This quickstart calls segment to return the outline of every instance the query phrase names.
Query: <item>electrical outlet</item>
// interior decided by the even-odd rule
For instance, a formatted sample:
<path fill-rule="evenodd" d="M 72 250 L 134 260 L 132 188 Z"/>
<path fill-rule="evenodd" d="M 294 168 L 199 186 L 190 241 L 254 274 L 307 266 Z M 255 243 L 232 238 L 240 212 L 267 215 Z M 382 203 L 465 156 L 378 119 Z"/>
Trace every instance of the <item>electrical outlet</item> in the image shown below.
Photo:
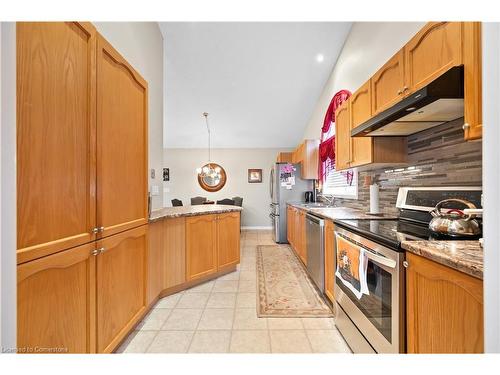
<path fill-rule="evenodd" d="M 155 169 L 151 169 L 151 179 L 155 179 Z"/>

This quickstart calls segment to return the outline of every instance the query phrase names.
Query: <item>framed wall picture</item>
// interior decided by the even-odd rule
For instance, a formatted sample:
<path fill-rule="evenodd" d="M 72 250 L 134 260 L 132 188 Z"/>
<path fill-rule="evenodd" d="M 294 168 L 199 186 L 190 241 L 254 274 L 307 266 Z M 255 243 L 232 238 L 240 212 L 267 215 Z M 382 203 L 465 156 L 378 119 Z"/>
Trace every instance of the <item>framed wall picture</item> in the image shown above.
<path fill-rule="evenodd" d="M 262 183 L 262 169 L 248 169 L 248 183 Z"/>

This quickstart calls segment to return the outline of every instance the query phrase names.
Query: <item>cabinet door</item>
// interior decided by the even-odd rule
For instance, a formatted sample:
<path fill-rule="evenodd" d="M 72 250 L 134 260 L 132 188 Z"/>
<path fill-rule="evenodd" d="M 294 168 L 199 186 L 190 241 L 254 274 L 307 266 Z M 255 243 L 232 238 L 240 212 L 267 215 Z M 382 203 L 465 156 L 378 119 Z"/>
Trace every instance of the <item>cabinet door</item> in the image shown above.
<path fill-rule="evenodd" d="M 307 253 L 306 228 L 305 217 L 306 215 L 304 211 L 300 211 L 299 222 L 300 244 L 300 254 L 299 252 L 302 261 L 306 266 L 307 264 Z"/>
<path fill-rule="evenodd" d="M 97 224 L 104 229 L 100 235 L 105 236 L 123 231 L 147 223 L 147 168 L 148 98 L 147 83 L 103 37 L 99 36 L 97 46 L 97 179 Z"/>
<path fill-rule="evenodd" d="M 480 139 L 482 136 L 482 58 L 481 35 L 481 23 L 477 22 L 464 22 L 464 49 L 463 53 L 464 67 L 464 115 L 465 119 L 464 130 L 464 136 L 466 140 Z"/>
<path fill-rule="evenodd" d="M 325 244 L 324 272 L 325 272 L 324 278 L 325 280 L 325 293 L 332 303 L 334 302 L 334 281 L 335 265 L 334 242 L 334 225 L 332 221 L 326 219 L 325 224 L 324 240 Z"/>
<path fill-rule="evenodd" d="M 120 342 L 143 315 L 146 309 L 147 279 L 147 266 L 148 226 L 144 225 L 98 241 L 96 246 L 103 251 L 97 256 L 97 266 L 96 270 L 97 282 L 97 349 L 98 353 L 108 353 L 113 351 Z"/>
<path fill-rule="evenodd" d="M 372 116 L 390 107 L 402 99 L 404 94 L 403 91 L 405 86 L 404 55 L 403 50 L 401 50 L 395 55 L 379 69 L 371 79 L 371 84 Z"/>
<path fill-rule="evenodd" d="M 407 345 L 409 353 L 483 353 L 483 285 L 482 281 L 447 267 L 413 254 L 407 252 L 406 257 L 409 264 L 406 273 L 407 313 Z"/>
<path fill-rule="evenodd" d="M 404 92 L 405 95 L 415 91 L 425 86 L 437 78 L 452 67 L 462 65 L 462 31 L 463 24 L 459 22 L 430 22 L 423 28 L 409 41 L 405 47 L 405 63 L 406 85 L 409 89 Z"/>
<path fill-rule="evenodd" d="M 351 131 L 350 122 L 350 113 L 349 100 L 345 102 L 337 109 L 335 127 L 336 125 L 335 146 L 335 169 L 338 170 L 348 169 L 351 158 L 351 142 L 350 129 Z"/>
<path fill-rule="evenodd" d="M 96 245 L 92 243 L 79 246 L 75 248 L 22 264 L 17 267 L 17 347 L 22 348 L 48 348 L 59 349 L 64 353 L 95 353 L 95 256 L 91 255 Z"/>
<path fill-rule="evenodd" d="M 163 260 L 164 276 L 164 282 L 163 289 L 165 289 L 182 284 L 186 281 L 186 250 L 185 246 L 186 240 L 186 233 L 185 229 L 186 223 L 186 218 L 182 217 L 178 218 L 169 218 L 164 221 L 164 256 Z"/>
<path fill-rule="evenodd" d="M 286 217 L 287 223 L 287 239 L 290 245 L 294 244 L 293 243 L 293 237 L 292 239 L 293 231 L 293 208 L 290 206 L 288 206 L 287 209 L 287 219 Z"/>
<path fill-rule="evenodd" d="M 235 265 L 240 262 L 240 212 L 232 212 L 230 213 L 222 214 L 218 215 L 217 222 L 217 239 L 218 261 L 218 269 Z"/>
<path fill-rule="evenodd" d="M 163 288 L 166 271 L 163 260 L 165 251 L 165 242 L 164 223 L 165 219 L 161 219 L 159 220 L 148 224 L 149 228 L 148 255 L 147 257 L 148 261 L 148 285 L 147 302 L 149 306 L 159 295 Z"/>
<path fill-rule="evenodd" d="M 371 118 L 371 113 L 372 109 L 371 102 L 371 94 L 370 81 L 368 81 L 358 89 L 350 98 L 350 128 L 351 130 L 360 125 Z M 358 166 L 371 163 L 373 160 L 373 145 L 372 138 L 368 137 L 352 137 L 351 140 L 352 143 L 351 148 L 351 160 L 350 167 Z"/>
<path fill-rule="evenodd" d="M 95 235 L 91 232 L 95 226 L 95 125 L 95 66 L 96 32 L 93 26 L 87 23 L 67 22 L 18 22 L 17 27 L 17 234 L 18 262 L 24 262 L 91 241 Z"/>
<path fill-rule="evenodd" d="M 217 230 L 216 219 L 217 215 L 200 215 L 202 216 L 186 217 L 186 277 L 187 281 L 193 280 L 217 272 Z"/>

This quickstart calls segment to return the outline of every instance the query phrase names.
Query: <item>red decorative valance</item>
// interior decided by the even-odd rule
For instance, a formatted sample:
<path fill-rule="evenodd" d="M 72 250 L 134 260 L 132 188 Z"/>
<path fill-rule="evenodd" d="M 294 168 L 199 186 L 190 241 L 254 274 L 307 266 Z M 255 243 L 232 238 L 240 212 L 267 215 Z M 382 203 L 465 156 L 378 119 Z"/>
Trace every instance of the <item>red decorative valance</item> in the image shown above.
<path fill-rule="evenodd" d="M 330 128 L 332 123 L 335 122 L 335 112 L 338 107 L 351 96 L 351 92 L 347 90 L 340 90 L 334 95 L 326 112 L 322 129 L 322 133 L 327 133 Z"/>
<path fill-rule="evenodd" d="M 328 139 L 322 142 L 319 147 L 319 152 L 320 162 L 324 162 L 328 159 L 332 160 L 334 163 L 335 159 L 335 136 L 333 136 Z"/>

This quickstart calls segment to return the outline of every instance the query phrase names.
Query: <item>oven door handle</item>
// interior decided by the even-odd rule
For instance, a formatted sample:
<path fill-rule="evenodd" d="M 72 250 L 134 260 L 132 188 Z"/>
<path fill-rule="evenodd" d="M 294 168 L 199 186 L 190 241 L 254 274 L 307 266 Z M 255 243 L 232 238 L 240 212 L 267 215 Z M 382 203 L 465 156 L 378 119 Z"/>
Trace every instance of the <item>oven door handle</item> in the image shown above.
<path fill-rule="evenodd" d="M 368 258 L 376 262 L 386 266 L 390 268 L 396 268 L 397 264 L 397 262 L 396 261 L 391 259 L 384 256 L 379 255 L 365 248 L 363 248 L 367 257 Z"/>
<path fill-rule="evenodd" d="M 380 255 L 367 248 L 363 246 L 360 246 L 352 241 L 336 232 L 335 231 L 335 236 L 343 239 L 348 242 L 353 246 L 359 249 L 363 249 L 364 250 L 367 257 L 368 258 L 378 263 L 390 268 L 396 268 L 398 263 L 394 260 L 382 255 Z"/>

